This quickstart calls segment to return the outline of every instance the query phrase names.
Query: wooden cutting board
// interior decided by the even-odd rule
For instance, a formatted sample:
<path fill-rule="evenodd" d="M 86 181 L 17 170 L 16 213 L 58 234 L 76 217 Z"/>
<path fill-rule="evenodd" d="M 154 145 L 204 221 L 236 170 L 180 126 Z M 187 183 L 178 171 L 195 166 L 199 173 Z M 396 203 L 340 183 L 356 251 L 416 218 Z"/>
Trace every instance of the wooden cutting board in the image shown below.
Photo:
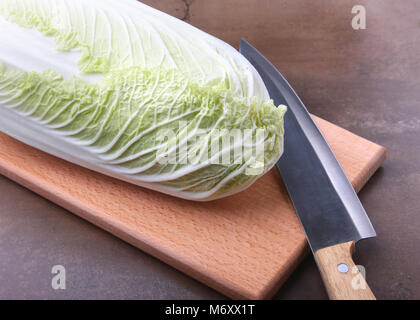
<path fill-rule="evenodd" d="M 179 199 L 135 186 L 80 167 L 37 150 L 0 133 L 0 173 L 139 248 L 232 298 L 261 299 L 270 298 L 293 270 L 308 250 L 306 239 L 276 167 L 248 189 L 236 195 L 223 199 L 202 203 Z M 385 149 L 319 118 L 315 118 L 318 125 L 334 151 L 354 187 L 358 191 L 385 159 Z"/>

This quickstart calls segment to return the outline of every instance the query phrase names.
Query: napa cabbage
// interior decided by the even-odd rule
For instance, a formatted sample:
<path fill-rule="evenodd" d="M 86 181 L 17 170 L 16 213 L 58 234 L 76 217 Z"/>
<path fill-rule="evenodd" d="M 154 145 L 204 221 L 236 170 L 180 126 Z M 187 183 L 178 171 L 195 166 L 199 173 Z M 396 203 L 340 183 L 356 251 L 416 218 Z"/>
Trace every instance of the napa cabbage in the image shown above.
<path fill-rule="evenodd" d="M 113 177 L 175 196 L 195 200 L 211 200 L 235 193 L 249 186 L 273 166 L 283 152 L 283 117 L 287 107 L 274 105 L 261 78 L 249 62 L 234 48 L 222 41 L 186 23 L 134 0 L 0 0 L 0 130 L 25 143 L 66 160 Z"/>

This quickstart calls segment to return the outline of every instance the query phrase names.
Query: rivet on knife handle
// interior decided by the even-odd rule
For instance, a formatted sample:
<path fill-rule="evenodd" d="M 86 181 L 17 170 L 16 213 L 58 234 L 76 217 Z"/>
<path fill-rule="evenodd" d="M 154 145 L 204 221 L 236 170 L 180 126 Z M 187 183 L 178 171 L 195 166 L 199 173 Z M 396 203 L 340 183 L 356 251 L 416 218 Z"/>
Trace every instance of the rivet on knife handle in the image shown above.
<path fill-rule="evenodd" d="M 330 298 L 334 300 L 376 300 L 365 279 L 353 261 L 351 256 L 354 250 L 354 241 L 350 241 L 348 242 L 331 246 L 320 249 L 315 252 L 315 256 Z"/>

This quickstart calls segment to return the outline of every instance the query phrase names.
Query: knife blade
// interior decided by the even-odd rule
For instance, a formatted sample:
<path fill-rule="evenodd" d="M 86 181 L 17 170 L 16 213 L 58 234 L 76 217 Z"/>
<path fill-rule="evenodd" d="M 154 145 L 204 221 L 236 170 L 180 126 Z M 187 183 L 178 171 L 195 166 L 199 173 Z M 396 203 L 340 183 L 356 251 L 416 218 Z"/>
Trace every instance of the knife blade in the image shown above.
<path fill-rule="evenodd" d="M 330 297 L 334 299 L 375 299 L 351 257 L 356 242 L 362 239 L 376 236 L 375 231 L 365 211 L 352 186 L 332 151 L 300 99 L 284 77 L 265 57 L 246 41 L 241 38 L 240 51 L 254 67 L 262 78 L 275 105 L 283 104 L 289 107 L 284 119 L 285 138 L 284 145 L 284 152 L 277 165 L 295 209 L 301 222 L 310 246 L 313 252 Z"/>

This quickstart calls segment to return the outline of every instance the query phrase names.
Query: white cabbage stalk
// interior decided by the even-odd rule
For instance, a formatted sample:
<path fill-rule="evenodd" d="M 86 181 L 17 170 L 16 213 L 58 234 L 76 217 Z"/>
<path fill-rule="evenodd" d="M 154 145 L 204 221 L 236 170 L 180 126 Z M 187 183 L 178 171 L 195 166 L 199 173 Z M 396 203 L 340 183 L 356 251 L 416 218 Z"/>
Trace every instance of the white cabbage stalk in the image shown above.
<path fill-rule="evenodd" d="M 0 0 L 0 130 L 20 141 L 61 158 L 93 170 L 148 188 L 183 198 L 197 200 L 210 200 L 235 193 L 247 187 L 274 165 L 283 152 L 283 118 L 286 106 L 275 107 L 260 76 L 248 61 L 236 50 L 224 42 L 173 17 L 133 0 Z M 227 147 L 223 145 L 215 155 L 210 145 L 237 130 L 245 133 Z M 195 161 L 188 161 L 190 153 L 196 154 Z M 170 154 L 175 161 L 163 161 Z M 227 155 L 232 161 L 221 161 Z"/>

